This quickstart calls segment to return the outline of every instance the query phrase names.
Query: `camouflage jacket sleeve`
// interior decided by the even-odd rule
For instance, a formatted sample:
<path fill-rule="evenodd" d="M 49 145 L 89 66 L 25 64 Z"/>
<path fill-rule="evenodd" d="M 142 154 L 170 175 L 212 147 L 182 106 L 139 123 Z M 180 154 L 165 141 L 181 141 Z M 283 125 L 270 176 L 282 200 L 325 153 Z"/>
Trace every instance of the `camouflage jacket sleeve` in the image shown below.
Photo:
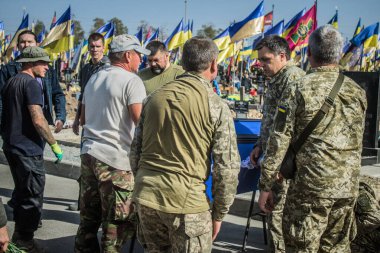
<path fill-rule="evenodd" d="M 263 114 L 262 121 L 261 119 L 260 135 L 256 143 L 255 142 L 255 147 L 257 146 L 261 148 L 262 148 L 262 144 L 263 140 L 265 141 L 269 131 L 270 125 L 272 123 L 270 119 L 269 121 L 270 114 L 269 116 L 269 111 L 267 106 L 270 101 L 271 94 L 269 93 L 272 92 L 268 90 L 264 97 Z"/>
<path fill-rule="evenodd" d="M 270 191 L 275 179 L 279 166 L 280 166 L 288 148 L 294 132 L 295 120 L 298 108 L 299 100 L 301 99 L 299 93 L 296 93 L 296 82 L 291 85 L 288 85 L 284 90 L 277 107 L 273 124 L 269 137 L 265 153 L 264 159 L 261 165 L 261 176 L 259 186 L 260 190 L 266 191 Z"/>
<path fill-rule="evenodd" d="M 212 95 L 210 99 L 210 110 L 211 116 L 214 122 L 215 129 L 212 142 L 212 155 L 214 163 L 213 170 L 213 182 L 212 190 L 214 198 L 212 212 L 213 220 L 221 221 L 228 212 L 229 208 L 233 201 L 236 191 L 237 184 L 238 182 L 237 177 L 240 170 L 240 157 L 238 153 L 236 135 L 234 124 L 230 111 L 227 105 L 222 102 L 219 97 Z"/>
<path fill-rule="evenodd" d="M 366 183 L 360 182 L 359 190 L 359 194 L 356 205 L 355 210 L 355 214 L 357 227 L 358 231 L 358 235 L 362 235 L 370 232 L 376 229 L 380 228 L 380 206 L 378 201 L 376 200 L 374 190 Z"/>
<path fill-rule="evenodd" d="M 130 157 L 129 155 L 131 169 L 135 177 L 138 169 L 138 165 L 140 158 L 140 157 L 142 150 L 142 142 L 143 128 L 144 116 L 142 111 L 141 115 L 140 120 L 137 127 L 135 128 L 134 137 L 131 145 L 130 152 Z"/>

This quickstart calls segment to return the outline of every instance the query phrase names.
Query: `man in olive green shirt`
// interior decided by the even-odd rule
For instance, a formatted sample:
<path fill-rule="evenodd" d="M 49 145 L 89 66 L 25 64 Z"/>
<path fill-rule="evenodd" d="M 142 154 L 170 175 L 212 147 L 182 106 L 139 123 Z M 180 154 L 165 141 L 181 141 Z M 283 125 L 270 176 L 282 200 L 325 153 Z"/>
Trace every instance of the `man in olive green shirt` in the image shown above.
<path fill-rule="evenodd" d="M 237 148 L 235 129 L 232 116 L 228 107 L 213 91 L 211 81 L 217 76 L 217 64 L 218 48 L 212 40 L 204 37 L 194 37 L 185 43 L 183 51 L 183 65 L 186 73 L 152 93 L 145 101 L 139 124 L 136 130 L 130 153 L 130 164 L 135 177 L 133 200 L 136 204 L 139 217 L 139 240 L 147 252 L 211 252 L 212 241 L 217 235 L 220 229 L 222 221 L 232 203 L 236 192 L 237 178 L 240 168 L 240 159 Z M 205 182 L 210 172 L 210 164 L 211 154 L 213 159 L 213 183 L 212 190 L 214 199 L 211 207 L 205 193 Z"/>
<path fill-rule="evenodd" d="M 184 71 L 181 66 L 176 65 L 170 63 L 169 58 L 169 53 L 166 48 L 164 43 L 157 41 L 152 41 L 145 47 L 151 51 L 151 55 L 147 57 L 148 61 L 150 67 L 142 70 L 138 73 L 139 77 L 143 80 L 146 90 L 147 95 L 148 95 L 163 85 L 169 82 L 174 80 L 178 76 L 184 73 Z"/>

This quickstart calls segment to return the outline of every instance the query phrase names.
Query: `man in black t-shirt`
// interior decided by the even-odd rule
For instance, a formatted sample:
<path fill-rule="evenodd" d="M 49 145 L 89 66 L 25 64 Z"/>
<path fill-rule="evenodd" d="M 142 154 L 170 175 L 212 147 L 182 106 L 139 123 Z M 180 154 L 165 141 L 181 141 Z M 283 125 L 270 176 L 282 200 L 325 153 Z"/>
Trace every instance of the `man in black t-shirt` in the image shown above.
<path fill-rule="evenodd" d="M 28 252 L 40 252 L 33 239 L 34 233 L 37 229 L 41 216 L 43 196 L 45 181 L 45 170 L 43 164 L 43 150 L 45 141 L 48 143 L 59 161 L 62 159 L 62 152 L 51 132 L 42 110 L 43 102 L 43 98 L 42 83 L 36 80 L 36 77 L 44 78 L 48 67 L 49 58 L 44 50 L 38 47 L 27 47 L 22 52 L 18 62 L 22 62 L 22 71 L 8 80 L 1 93 L 3 102 L 2 115 L 1 133 L 3 140 L 3 150 L 10 167 L 15 186 L 12 198 L 14 206 L 13 213 L 15 224 L 15 231 L 12 237 L 12 241 L 20 248 Z"/>

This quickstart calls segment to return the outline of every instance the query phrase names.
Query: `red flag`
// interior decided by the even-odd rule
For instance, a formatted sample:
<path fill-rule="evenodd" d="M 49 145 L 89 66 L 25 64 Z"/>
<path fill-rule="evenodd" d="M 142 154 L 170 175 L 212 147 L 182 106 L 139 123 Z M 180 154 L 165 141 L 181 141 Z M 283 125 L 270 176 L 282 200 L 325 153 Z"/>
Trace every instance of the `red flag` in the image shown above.
<path fill-rule="evenodd" d="M 51 23 L 50 30 L 52 29 L 56 22 L 56 12 L 54 12 L 54 15 Z"/>
<path fill-rule="evenodd" d="M 271 25 L 273 24 L 273 11 L 272 11 L 268 13 L 264 16 L 264 26 Z"/>
<path fill-rule="evenodd" d="M 316 11 L 316 7 L 314 4 L 299 20 L 293 28 L 286 37 L 286 39 L 288 42 L 290 49 L 290 50 L 294 50 L 295 47 L 300 46 L 307 46 L 310 34 L 315 30 L 317 26 Z"/>

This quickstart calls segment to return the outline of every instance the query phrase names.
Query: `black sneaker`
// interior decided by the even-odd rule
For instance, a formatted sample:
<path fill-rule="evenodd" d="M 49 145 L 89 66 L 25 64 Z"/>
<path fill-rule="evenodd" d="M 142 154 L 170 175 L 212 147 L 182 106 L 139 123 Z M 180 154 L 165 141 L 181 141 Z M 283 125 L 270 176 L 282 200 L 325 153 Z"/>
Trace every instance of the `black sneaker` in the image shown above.
<path fill-rule="evenodd" d="M 41 228 L 42 226 L 42 221 L 41 218 L 38 224 L 38 228 Z"/>

